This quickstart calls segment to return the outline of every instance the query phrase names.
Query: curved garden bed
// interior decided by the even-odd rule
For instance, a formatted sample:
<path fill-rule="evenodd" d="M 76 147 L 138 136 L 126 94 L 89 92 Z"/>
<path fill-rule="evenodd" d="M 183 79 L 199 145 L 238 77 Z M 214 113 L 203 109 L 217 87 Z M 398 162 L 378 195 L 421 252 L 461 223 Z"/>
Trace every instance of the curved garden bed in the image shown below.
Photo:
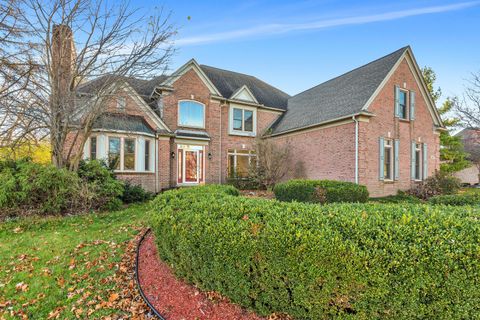
<path fill-rule="evenodd" d="M 139 285 L 150 305 L 164 318 L 168 320 L 183 319 L 198 319 L 227 320 L 231 319 L 248 320 L 256 320 L 265 319 L 243 309 L 239 306 L 229 302 L 227 299 L 213 292 L 202 292 L 193 286 L 177 279 L 168 265 L 160 260 L 158 256 L 153 233 L 148 232 L 139 246 L 138 255 L 138 263 L 137 268 Z"/>

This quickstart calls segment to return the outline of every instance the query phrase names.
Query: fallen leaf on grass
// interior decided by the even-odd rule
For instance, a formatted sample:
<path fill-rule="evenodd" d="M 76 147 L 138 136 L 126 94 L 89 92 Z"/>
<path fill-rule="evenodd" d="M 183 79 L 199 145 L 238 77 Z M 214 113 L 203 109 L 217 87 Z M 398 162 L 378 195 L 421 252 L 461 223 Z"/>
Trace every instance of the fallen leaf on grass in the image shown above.
<path fill-rule="evenodd" d="M 16 289 L 16 291 L 20 291 L 25 292 L 28 290 L 28 284 L 23 283 L 25 282 L 19 282 L 21 283 L 17 283 L 15 287 Z"/>

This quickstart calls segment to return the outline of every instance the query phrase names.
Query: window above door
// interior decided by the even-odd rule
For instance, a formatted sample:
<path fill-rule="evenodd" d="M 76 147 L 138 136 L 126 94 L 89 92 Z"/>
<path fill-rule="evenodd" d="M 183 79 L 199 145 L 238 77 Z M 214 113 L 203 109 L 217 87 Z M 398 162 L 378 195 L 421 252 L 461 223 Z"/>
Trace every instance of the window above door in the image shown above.
<path fill-rule="evenodd" d="M 195 101 L 189 100 L 179 101 L 178 108 L 178 126 L 184 127 L 199 128 L 205 128 L 205 105 L 201 103 Z"/>

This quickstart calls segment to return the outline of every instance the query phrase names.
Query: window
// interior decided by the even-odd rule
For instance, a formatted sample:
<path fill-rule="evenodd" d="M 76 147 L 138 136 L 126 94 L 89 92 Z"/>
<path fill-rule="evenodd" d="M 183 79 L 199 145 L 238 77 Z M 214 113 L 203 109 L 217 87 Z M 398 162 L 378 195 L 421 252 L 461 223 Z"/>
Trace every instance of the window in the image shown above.
<path fill-rule="evenodd" d="M 120 138 L 116 137 L 109 137 L 108 161 L 109 167 L 114 169 L 116 170 L 120 170 L 120 146 L 121 142 Z"/>
<path fill-rule="evenodd" d="M 415 180 L 421 180 L 422 174 L 421 176 L 422 164 L 421 166 L 422 158 L 422 152 L 421 144 L 415 144 L 415 172 L 414 176 Z"/>
<path fill-rule="evenodd" d="M 229 178 L 245 178 L 248 176 L 251 166 L 256 163 L 256 156 L 253 151 L 243 150 L 228 150 L 228 174 Z"/>
<path fill-rule="evenodd" d="M 240 108 L 234 107 L 231 112 L 230 129 L 231 134 L 255 135 L 255 126 L 256 122 L 255 119 L 256 113 L 255 109 L 244 108 Z"/>
<path fill-rule="evenodd" d="M 91 137 L 90 140 L 90 160 L 95 160 L 97 157 L 97 138 L 95 137 Z"/>
<path fill-rule="evenodd" d="M 393 180 L 393 153 L 392 140 L 385 140 L 384 149 L 384 179 L 387 180 Z"/>
<path fill-rule="evenodd" d="M 135 139 L 124 139 L 124 143 L 123 162 L 123 170 L 135 170 Z"/>
<path fill-rule="evenodd" d="M 126 101 L 125 97 L 118 97 L 117 100 L 117 109 L 119 110 L 123 110 L 121 111 L 125 110 L 126 106 Z"/>
<path fill-rule="evenodd" d="M 181 126 L 203 128 L 205 127 L 204 120 L 205 106 L 200 103 L 192 101 L 179 101 L 178 118 L 178 125 Z"/>
<path fill-rule="evenodd" d="M 399 90 L 399 98 L 398 96 L 399 102 L 399 117 L 402 119 L 407 119 L 407 92 L 403 90 Z"/>
<path fill-rule="evenodd" d="M 145 171 L 150 171 L 150 142 L 149 140 L 145 140 Z"/>

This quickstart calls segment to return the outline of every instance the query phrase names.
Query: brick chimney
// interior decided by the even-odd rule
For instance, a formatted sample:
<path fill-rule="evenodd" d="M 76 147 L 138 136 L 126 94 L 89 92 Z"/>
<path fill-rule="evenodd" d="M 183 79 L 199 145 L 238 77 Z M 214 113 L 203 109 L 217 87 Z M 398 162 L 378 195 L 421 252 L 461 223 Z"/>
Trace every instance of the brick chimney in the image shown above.
<path fill-rule="evenodd" d="M 51 44 L 51 60 L 52 75 L 57 88 L 55 88 L 62 92 L 69 91 L 72 80 L 74 64 L 76 56 L 74 43 L 73 40 L 73 33 L 70 27 L 66 25 L 61 24 L 53 26 Z"/>

